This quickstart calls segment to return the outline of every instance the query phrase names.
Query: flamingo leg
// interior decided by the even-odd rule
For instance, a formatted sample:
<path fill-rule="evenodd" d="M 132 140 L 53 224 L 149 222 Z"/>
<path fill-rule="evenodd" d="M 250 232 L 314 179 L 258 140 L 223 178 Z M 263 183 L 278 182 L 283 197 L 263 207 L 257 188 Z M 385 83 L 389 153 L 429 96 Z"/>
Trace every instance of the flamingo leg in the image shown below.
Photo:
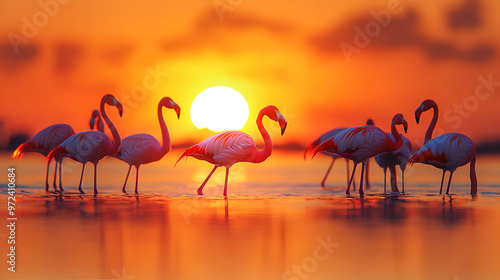
<path fill-rule="evenodd" d="M 132 167 L 132 165 L 129 165 L 129 167 L 126 177 L 122 190 L 123 193 L 126 193 L 126 184 Z"/>
<path fill-rule="evenodd" d="M 365 185 L 367 190 L 369 190 L 371 186 L 369 182 L 369 164 L 370 160 L 368 159 L 366 162 L 366 171 L 365 178 L 366 182 Z"/>
<path fill-rule="evenodd" d="M 350 175 L 349 168 L 350 170 L 349 165 L 349 161 L 350 160 L 346 159 L 345 158 L 346 162 L 347 178 L 347 184 L 349 184 L 350 180 Z"/>
<path fill-rule="evenodd" d="M 49 185 L 48 181 L 49 171 L 50 164 L 47 164 L 46 179 L 46 183 L 45 187 L 46 185 L 45 191 L 48 192 Z"/>
<path fill-rule="evenodd" d="M 78 189 L 81 194 L 85 193 L 84 192 L 81 187 L 84 173 L 85 163 L 82 163 L 82 169 L 80 181 Z"/>
<path fill-rule="evenodd" d="M 59 163 L 57 159 L 55 162 L 55 166 L 54 175 L 53 184 L 54 192 L 57 192 L 57 186 L 56 184 L 57 180 L 56 182 L 57 176 L 57 171 Z"/>
<path fill-rule="evenodd" d="M 335 160 L 335 158 L 333 158 L 331 163 L 321 183 L 321 185 L 323 189 L 325 188 L 325 184 L 328 176 L 334 164 Z"/>
<path fill-rule="evenodd" d="M 440 190 L 439 194 L 442 194 L 442 191 L 444 179 L 445 173 L 447 171 L 443 170 L 442 178 L 441 183 Z"/>
<path fill-rule="evenodd" d="M 217 166 L 214 166 L 214 167 L 207 177 L 202 184 L 198 189 L 197 191 L 198 195 L 203 195 L 202 191 L 205 185 L 213 174 L 217 168 Z"/>
<path fill-rule="evenodd" d="M 449 194 L 450 186 L 452 178 L 453 172 L 450 172 L 449 180 L 446 193 L 447 195 Z"/>
<path fill-rule="evenodd" d="M 59 161 L 59 186 L 60 192 L 63 192 L 64 191 L 62 185 L 62 170 L 61 172 L 62 168 L 62 160 L 64 159 L 61 159 L 60 163 Z"/>
<path fill-rule="evenodd" d="M 138 194 L 138 183 L 139 171 L 140 165 L 136 165 L 136 175 L 135 190 L 135 194 Z"/>
<path fill-rule="evenodd" d="M 383 168 L 384 174 L 384 194 L 386 194 L 386 179 L 387 167 L 385 167 Z"/>
<path fill-rule="evenodd" d="M 353 188 L 353 191 L 357 190 L 356 189 L 356 185 L 354 175 L 354 171 L 352 175 L 353 176 L 351 176 Z"/>
<path fill-rule="evenodd" d="M 390 173 L 391 177 L 391 191 L 394 192 L 399 192 L 397 185 L 397 177 L 396 168 L 394 164 L 393 166 L 389 166 Z"/>
<path fill-rule="evenodd" d="M 357 163 L 354 163 L 354 165 L 351 177 L 346 191 L 346 195 L 350 195 L 350 187 L 352 182 L 354 178 L 355 171 L 357 166 Z"/>
<path fill-rule="evenodd" d="M 97 187 L 97 165 L 98 164 L 94 163 L 94 194 L 98 194 Z"/>
<path fill-rule="evenodd" d="M 364 162 L 362 162 L 361 178 L 360 180 L 359 191 L 360 197 L 363 197 L 364 196 L 363 185 L 364 174 L 366 162 L 365 160 Z"/>
<path fill-rule="evenodd" d="M 225 182 L 223 196 L 226 197 L 227 197 L 227 188 L 228 180 L 229 172 L 229 168 L 226 167 L 226 171 Z"/>
<path fill-rule="evenodd" d="M 405 169 L 404 171 L 404 169 L 400 169 L 402 170 L 402 193 L 405 193 L 404 176 Z"/>

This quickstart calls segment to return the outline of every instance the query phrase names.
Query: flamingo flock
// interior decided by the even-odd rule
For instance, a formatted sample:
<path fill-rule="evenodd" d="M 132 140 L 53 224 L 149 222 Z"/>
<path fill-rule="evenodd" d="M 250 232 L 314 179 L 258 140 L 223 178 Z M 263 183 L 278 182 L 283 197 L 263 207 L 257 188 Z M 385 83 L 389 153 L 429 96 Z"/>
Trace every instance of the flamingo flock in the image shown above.
<path fill-rule="evenodd" d="M 425 136 L 423 145 L 417 153 L 411 154 L 412 146 L 410 141 L 401 134 L 397 127 L 401 126 L 406 134 L 409 124 L 402 114 L 395 114 L 391 123 L 391 131 L 387 133 L 375 126 L 371 119 L 367 120 L 367 125 L 348 128 L 339 128 L 328 131 L 307 146 L 304 158 L 313 158 L 316 154 L 321 153 L 331 157 L 332 161 L 320 185 L 325 188 L 327 178 L 336 159 L 345 158 L 347 167 L 347 180 L 346 195 L 351 196 L 351 186 L 355 187 L 354 179 L 357 166 L 361 163 L 361 175 L 359 183 L 359 196 L 364 197 L 364 185 L 368 186 L 368 163 L 370 158 L 374 158 L 377 164 L 384 170 L 384 193 L 386 193 L 386 174 L 388 168 L 391 176 L 390 184 L 392 193 L 398 193 L 396 170 L 396 166 L 400 167 L 402 175 L 402 192 L 405 193 L 404 174 L 407 164 L 421 163 L 430 165 L 443 170 L 439 194 L 442 194 L 444 179 L 446 171 L 450 172 L 446 193 L 449 194 L 452 177 L 457 168 L 470 163 L 471 196 L 477 196 L 477 178 L 475 168 L 476 159 L 474 142 L 464 134 L 450 133 L 431 138 L 438 119 L 438 106 L 433 100 L 427 99 L 414 111 L 417 125 L 422 113 L 432 109 L 434 114 Z M 157 107 L 157 115 L 162 137 L 161 143 L 151 135 L 143 133 L 131 135 L 122 139 L 106 111 L 106 107 L 115 107 L 118 114 L 113 114 L 113 118 L 121 117 L 123 108 L 120 102 L 111 93 L 102 97 L 99 110 L 93 110 L 89 124 L 91 130 L 77 133 L 67 124 L 58 124 L 50 126 L 40 131 L 32 138 L 19 146 L 12 154 L 12 159 L 21 159 L 25 152 L 38 152 L 46 157 L 47 165 L 45 184 L 45 191 L 49 192 L 49 167 L 52 161 L 56 161 L 53 186 L 55 192 L 63 192 L 61 167 L 64 156 L 82 164 L 82 169 L 78 187 L 78 191 L 83 194 L 82 184 L 85 166 L 89 162 L 94 165 L 94 194 L 98 194 L 97 181 L 97 167 L 99 162 L 108 156 L 116 158 L 130 165 L 121 191 L 126 194 L 126 185 L 133 165 L 136 169 L 135 194 L 138 194 L 139 176 L 139 169 L 141 165 L 159 161 L 171 150 L 171 142 L 169 132 L 163 114 L 163 108 L 174 110 L 180 119 L 180 106 L 169 97 L 165 97 L 160 100 Z M 283 136 L 287 126 L 287 121 L 277 107 L 270 105 L 260 110 L 256 120 L 257 127 L 264 143 L 264 148 L 260 151 L 250 135 L 240 131 L 226 131 L 216 134 L 185 150 L 179 157 L 174 166 L 183 158 L 192 157 L 213 164 L 213 168 L 197 190 L 197 195 L 203 195 L 203 189 L 218 167 L 226 167 L 223 196 L 227 197 L 229 170 L 233 165 L 240 162 L 261 163 L 271 156 L 273 148 L 272 139 L 263 124 L 264 116 L 279 124 Z M 112 135 L 111 139 L 104 133 L 106 126 Z M 351 175 L 349 169 L 349 160 L 354 164 Z M 59 172 L 59 189 L 57 189 L 56 179 Z"/>

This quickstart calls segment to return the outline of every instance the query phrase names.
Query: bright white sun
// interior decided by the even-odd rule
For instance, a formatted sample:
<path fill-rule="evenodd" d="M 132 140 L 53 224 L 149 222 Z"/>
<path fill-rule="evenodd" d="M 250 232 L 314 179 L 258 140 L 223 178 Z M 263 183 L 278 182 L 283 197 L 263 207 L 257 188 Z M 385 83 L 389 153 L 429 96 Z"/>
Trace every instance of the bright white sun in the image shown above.
<path fill-rule="evenodd" d="M 231 88 L 223 86 L 217 86 L 206 89 L 199 94 L 192 103 L 190 113 L 193 124 L 198 128 L 207 128 L 216 132 L 226 130 L 239 130 L 245 125 L 248 119 L 249 113 L 248 105 L 244 97 L 237 91 Z"/>

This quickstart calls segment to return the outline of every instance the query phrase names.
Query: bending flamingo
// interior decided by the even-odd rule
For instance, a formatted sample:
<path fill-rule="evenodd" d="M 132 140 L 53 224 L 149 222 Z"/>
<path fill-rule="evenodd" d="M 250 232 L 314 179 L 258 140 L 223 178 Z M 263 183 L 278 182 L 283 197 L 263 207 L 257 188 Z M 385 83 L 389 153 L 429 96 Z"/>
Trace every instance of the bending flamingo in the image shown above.
<path fill-rule="evenodd" d="M 136 167 L 136 174 L 135 193 L 138 194 L 138 174 L 140 165 L 157 161 L 163 158 L 163 157 L 171 148 L 171 144 L 168 130 L 163 117 L 162 108 L 165 107 L 169 109 L 174 109 L 179 119 L 180 115 L 180 108 L 170 97 L 165 97 L 158 103 L 158 118 L 162 134 L 162 146 L 156 138 L 148 134 L 134 134 L 123 139 L 120 149 L 114 156 L 123 161 L 129 164 L 129 168 L 126 177 L 122 190 L 123 193 L 126 193 L 126 185 L 132 165 Z"/>
<path fill-rule="evenodd" d="M 52 149 L 56 147 L 69 137 L 75 134 L 73 129 L 68 124 L 55 124 L 40 131 L 29 140 L 19 146 L 12 154 L 12 159 L 21 159 L 23 154 L 27 152 L 36 152 L 40 153 L 46 157 Z M 56 184 L 56 178 L 59 169 L 59 189 L 62 193 L 63 189 L 62 187 L 61 168 L 63 157 L 59 156 L 55 158 L 56 164 L 54 174 L 54 181 L 53 183 L 54 191 L 57 191 Z M 45 191 L 48 192 L 49 185 L 48 181 L 50 164 L 48 164 L 46 174 Z"/>
<path fill-rule="evenodd" d="M 361 180 L 359 190 L 360 196 L 364 196 L 363 185 L 363 179 L 366 162 L 369 158 L 384 152 L 390 152 L 399 149 L 404 141 L 401 137 L 396 128 L 396 124 L 402 124 L 406 133 L 407 129 L 407 123 L 402 114 L 397 114 L 392 118 L 391 132 L 395 140 L 393 140 L 384 132 L 380 128 L 373 126 L 364 126 L 349 128 L 342 131 L 333 137 L 323 142 L 312 150 L 313 156 L 322 150 L 329 149 L 333 151 L 342 157 L 350 159 L 354 162 L 354 168 L 346 191 L 346 195 L 350 195 L 350 187 L 358 164 L 362 162 Z"/>
<path fill-rule="evenodd" d="M 90 128 L 92 130 L 94 130 L 94 126 L 96 126 L 96 130 L 99 131 L 104 132 L 104 126 L 99 110 L 95 109 L 92 113 L 91 118 L 89 122 Z"/>
<path fill-rule="evenodd" d="M 215 165 L 214 167 L 197 191 L 198 195 L 203 195 L 202 191 L 205 185 L 218 167 L 226 166 L 226 172 L 223 196 L 227 196 L 227 187 L 229 172 L 229 168 L 234 164 L 238 162 L 245 162 L 260 163 L 267 159 L 272 154 L 272 142 L 270 136 L 263 126 L 262 121 L 264 116 L 268 117 L 272 120 L 279 123 L 281 130 L 281 136 L 285 131 L 287 124 L 286 120 L 275 106 L 270 105 L 264 108 L 259 112 L 256 123 L 264 141 L 264 149 L 259 152 L 254 141 L 248 134 L 238 131 L 228 131 L 220 133 L 210 137 L 195 145 L 187 149 L 177 160 L 176 164 L 184 157 L 190 156 L 202 160 L 204 160 Z"/>
<path fill-rule="evenodd" d="M 326 140 L 333 137 L 337 134 L 347 128 L 338 128 L 329 131 L 323 134 L 317 139 L 309 144 L 306 149 L 304 155 L 305 159 L 309 153 L 321 143 Z M 325 184 L 328 176 L 334 164 L 335 160 L 342 157 L 329 150 L 322 150 L 321 153 L 332 158 L 332 161 L 321 183 L 322 188 L 325 188 Z M 349 159 L 346 158 L 347 184 L 349 183 L 350 174 L 349 167 Z M 374 125 L 373 120 L 368 118 L 366 125 Z M 366 180 L 368 186 L 368 161 L 367 163 Z M 353 187 L 355 190 L 355 180 L 353 180 Z"/>
<path fill-rule="evenodd" d="M 418 162 L 431 165 L 435 167 L 443 170 L 440 191 L 441 195 L 442 191 L 445 173 L 448 170 L 450 173 L 446 194 L 449 194 L 449 191 L 453 173 L 459 167 L 470 163 L 470 174 L 471 188 L 470 193 L 473 197 L 477 195 L 477 177 L 475 169 L 476 158 L 475 155 L 475 146 L 473 141 L 465 135 L 457 133 L 450 133 L 432 138 L 432 134 L 437 122 L 438 116 L 438 107 L 434 100 L 427 99 L 415 110 L 415 118 L 418 125 L 421 113 L 433 108 L 434 114 L 432 120 L 425 134 L 424 144 L 420 150 L 410 158 L 409 162 L 412 164 Z"/>
<path fill-rule="evenodd" d="M 106 104 L 117 107 L 121 117 L 122 115 L 122 105 L 111 94 L 107 94 L 101 99 L 100 108 L 101 114 L 112 134 L 113 140 L 112 142 L 107 135 L 100 131 L 89 131 L 81 132 L 70 137 L 50 152 L 47 157 L 49 165 L 53 158 L 62 155 L 69 157 L 81 163 L 82 163 L 82 171 L 78 189 L 80 193 L 84 193 L 81 187 L 85 165 L 88 161 L 94 163 L 94 194 L 98 194 L 97 187 L 97 165 L 99 161 L 109 155 L 112 155 L 116 153 L 120 147 L 121 141 L 120 137 L 115 127 L 108 117 L 104 109 L 104 105 Z"/>
<path fill-rule="evenodd" d="M 396 168 L 394 167 L 398 164 L 402 172 L 402 192 L 405 193 L 404 186 L 404 173 L 408 162 L 410 158 L 411 150 L 412 146 L 410 141 L 408 139 L 401 135 L 403 142 L 402 146 L 398 149 L 392 152 L 388 152 L 379 154 L 375 158 L 376 163 L 383 169 L 384 173 L 384 193 L 386 193 L 386 176 L 387 168 L 389 168 L 391 177 L 391 186 L 392 192 L 399 192 L 397 185 Z M 393 141 L 394 139 L 391 133 L 386 133 L 390 136 Z"/>

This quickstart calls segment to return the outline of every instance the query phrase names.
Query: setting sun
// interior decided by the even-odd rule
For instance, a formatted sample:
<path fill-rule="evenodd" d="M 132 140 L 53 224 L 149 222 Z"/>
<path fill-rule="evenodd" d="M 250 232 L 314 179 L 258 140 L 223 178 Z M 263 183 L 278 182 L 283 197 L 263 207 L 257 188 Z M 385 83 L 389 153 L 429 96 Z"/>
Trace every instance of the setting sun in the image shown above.
<path fill-rule="evenodd" d="M 231 88 L 223 86 L 215 86 L 207 89 L 201 92 L 194 100 L 191 107 L 190 113 L 193 124 L 198 128 L 207 128 L 213 131 L 234 130 L 238 130 L 242 128 L 247 121 L 249 114 L 249 109 L 245 98 L 237 91 Z"/>

